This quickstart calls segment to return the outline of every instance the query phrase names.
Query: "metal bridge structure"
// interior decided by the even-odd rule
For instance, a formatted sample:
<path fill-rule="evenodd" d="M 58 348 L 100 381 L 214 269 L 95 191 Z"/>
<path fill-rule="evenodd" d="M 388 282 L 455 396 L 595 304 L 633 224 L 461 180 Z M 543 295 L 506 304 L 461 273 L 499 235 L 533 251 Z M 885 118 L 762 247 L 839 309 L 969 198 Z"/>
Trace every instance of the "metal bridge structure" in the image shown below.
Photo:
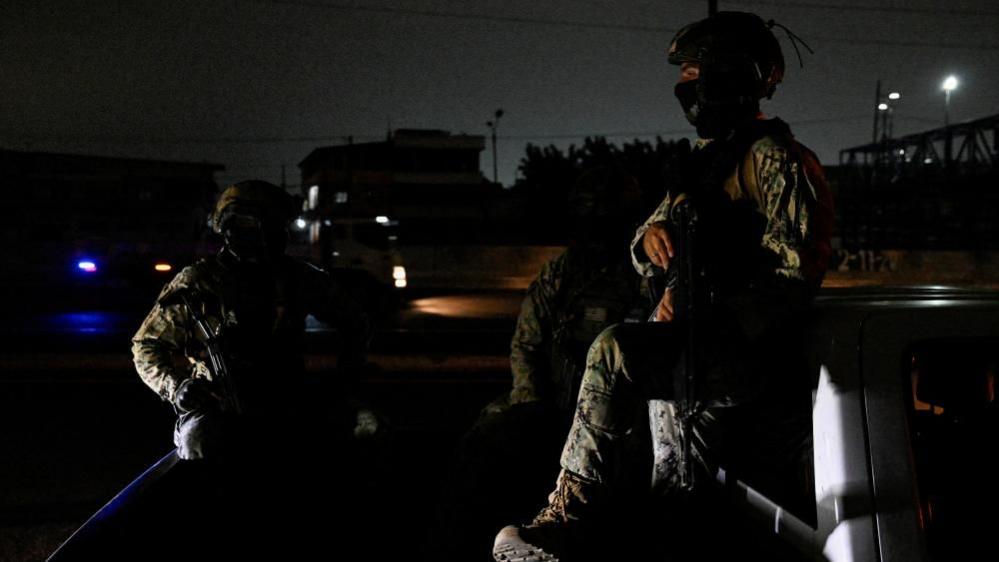
<path fill-rule="evenodd" d="M 999 250 L 999 114 L 895 138 L 884 137 L 878 142 L 845 149 L 840 152 L 840 164 L 834 177 L 837 194 L 838 233 L 843 247 L 868 249 Z"/>

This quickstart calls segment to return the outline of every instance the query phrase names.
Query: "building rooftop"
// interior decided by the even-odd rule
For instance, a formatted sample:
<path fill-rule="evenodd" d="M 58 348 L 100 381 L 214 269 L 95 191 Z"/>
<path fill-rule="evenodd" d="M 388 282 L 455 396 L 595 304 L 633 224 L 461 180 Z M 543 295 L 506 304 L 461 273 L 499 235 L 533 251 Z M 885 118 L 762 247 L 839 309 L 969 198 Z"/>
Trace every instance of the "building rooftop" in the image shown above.
<path fill-rule="evenodd" d="M 435 129 L 398 129 L 393 132 L 383 141 L 360 143 L 352 143 L 316 148 L 304 159 L 299 163 L 298 167 L 304 169 L 314 166 L 335 155 L 353 152 L 368 152 L 385 150 L 389 151 L 399 148 L 408 148 L 426 150 L 465 151 L 482 151 L 485 147 L 485 137 L 480 135 L 452 134 L 448 131 Z"/>

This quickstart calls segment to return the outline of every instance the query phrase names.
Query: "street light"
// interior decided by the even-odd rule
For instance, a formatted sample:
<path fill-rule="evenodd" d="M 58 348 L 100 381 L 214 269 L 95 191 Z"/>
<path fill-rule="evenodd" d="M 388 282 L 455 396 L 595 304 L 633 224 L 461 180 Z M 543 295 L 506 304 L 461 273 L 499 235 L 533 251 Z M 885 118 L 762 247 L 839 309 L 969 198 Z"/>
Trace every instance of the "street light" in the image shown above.
<path fill-rule="evenodd" d="M 944 80 L 941 86 L 945 93 L 945 127 L 949 126 L 949 103 L 951 92 L 958 87 L 958 80 L 955 76 L 951 75 Z"/>
<path fill-rule="evenodd" d="M 958 79 L 954 76 L 950 74 L 943 82 L 941 86 L 945 93 L 945 110 L 944 115 L 945 123 L 944 156 L 944 160 L 948 170 L 950 169 L 952 160 L 952 135 L 949 126 L 949 105 L 951 92 L 958 87 Z"/>
<path fill-rule="evenodd" d="M 891 91 L 887 93 L 887 97 L 883 97 L 882 83 L 878 79 L 876 89 L 873 133 L 872 142 L 876 143 L 891 138 L 891 127 L 893 127 L 893 104 L 889 104 L 888 101 L 895 102 L 901 99 L 901 94 L 897 91 Z"/>
<path fill-rule="evenodd" d="M 882 101 L 876 106 L 881 118 L 881 141 L 892 138 L 893 123 L 894 119 L 893 112 L 894 106 L 884 101 Z M 901 95 L 897 92 L 888 93 L 888 100 L 896 101 L 900 99 Z"/>

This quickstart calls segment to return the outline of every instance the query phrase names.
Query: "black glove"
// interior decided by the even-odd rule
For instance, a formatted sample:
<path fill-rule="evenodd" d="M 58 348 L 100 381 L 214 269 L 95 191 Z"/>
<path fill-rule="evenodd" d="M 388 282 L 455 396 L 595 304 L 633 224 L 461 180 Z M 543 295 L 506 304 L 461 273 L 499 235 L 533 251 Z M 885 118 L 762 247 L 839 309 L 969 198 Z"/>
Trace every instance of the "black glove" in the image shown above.
<path fill-rule="evenodd" d="M 174 403 L 180 410 L 187 412 L 199 410 L 200 411 L 209 409 L 218 405 L 220 400 L 219 396 L 215 393 L 210 382 L 201 378 L 189 378 L 181 382 L 177 389 L 175 396 Z"/>

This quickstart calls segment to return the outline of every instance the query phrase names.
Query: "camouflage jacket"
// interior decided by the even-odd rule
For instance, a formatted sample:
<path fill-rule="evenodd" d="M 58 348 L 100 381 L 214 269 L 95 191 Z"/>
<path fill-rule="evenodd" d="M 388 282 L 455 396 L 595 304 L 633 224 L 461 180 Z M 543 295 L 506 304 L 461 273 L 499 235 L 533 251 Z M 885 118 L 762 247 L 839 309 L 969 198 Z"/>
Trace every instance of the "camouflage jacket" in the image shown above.
<path fill-rule="evenodd" d="M 546 264 L 531 285 L 522 304 L 511 346 L 510 360 L 513 377 L 513 388 L 508 399 L 512 404 L 541 400 L 552 402 L 560 409 L 571 411 L 575 404 L 575 394 L 585 366 L 586 353 L 591 343 L 602 330 L 614 323 L 645 320 L 651 307 L 642 278 L 634 274 L 624 251 L 617 260 L 595 260 L 577 248 L 572 247 Z"/>
<path fill-rule="evenodd" d="M 187 307 L 178 296 L 185 291 L 211 328 L 229 340 L 226 357 L 236 368 L 253 373 L 252 377 L 283 377 L 282 382 L 294 383 L 294 378 L 304 373 L 302 346 L 306 315 L 311 314 L 321 321 L 336 324 L 340 338 L 338 365 L 349 369 L 364 362 L 368 335 L 367 321 L 355 302 L 323 271 L 297 259 L 285 257 L 271 275 L 251 275 L 228 261 L 223 253 L 216 257 L 202 260 L 181 270 L 162 290 L 155 304 L 132 339 L 133 362 L 143 382 L 165 400 L 173 402 L 178 384 L 188 377 L 210 377 L 201 335 Z"/>
<path fill-rule="evenodd" d="M 758 270 L 746 273 L 752 285 L 762 287 L 789 283 L 814 290 L 820 285 L 831 253 L 830 239 L 833 219 L 832 199 L 817 157 L 794 139 L 786 125 L 778 119 L 757 121 L 744 136 L 742 142 L 731 142 L 733 156 L 723 162 L 711 188 L 723 191 L 728 200 L 749 209 L 757 226 L 752 233 L 740 232 L 738 228 L 727 228 L 727 235 L 734 245 L 740 239 L 758 240 L 758 249 L 751 265 Z M 643 236 L 653 223 L 669 223 L 669 213 L 678 194 L 684 192 L 685 186 L 671 186 L 670 193 L 637 231 L 631 245 L 633 266 L 642 276 L 653 276 L 656 268 L 649 262 L 642 246 Z M 715 143 L 726 142 L 699 140 L 692 153 L 694 157 Z"/>

